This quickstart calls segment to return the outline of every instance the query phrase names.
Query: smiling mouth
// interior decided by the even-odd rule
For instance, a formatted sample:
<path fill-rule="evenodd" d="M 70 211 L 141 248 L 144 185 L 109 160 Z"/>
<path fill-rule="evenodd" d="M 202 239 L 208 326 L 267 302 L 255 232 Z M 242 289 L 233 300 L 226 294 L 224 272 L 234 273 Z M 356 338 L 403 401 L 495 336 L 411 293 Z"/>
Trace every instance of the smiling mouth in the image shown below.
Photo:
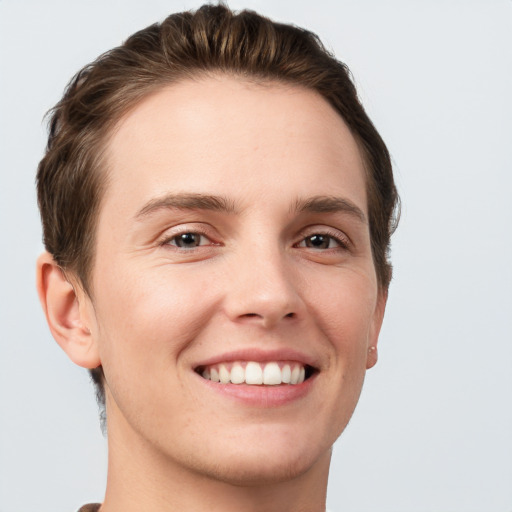
<path fill-rule="evenodd" d="M 274 386 L 286 384 L 291 385 L 297 385 L 302 383 L 318 371 L 310 366 L 295 362 L 285 362 L 277 361 L 262 363 L 251 361 L 233 361 L 235 362 L 223 363 L 198 367 L 194 370 L 205 379 L 214 382 L 222 384 L 238 384 L 269 386 Z"/>

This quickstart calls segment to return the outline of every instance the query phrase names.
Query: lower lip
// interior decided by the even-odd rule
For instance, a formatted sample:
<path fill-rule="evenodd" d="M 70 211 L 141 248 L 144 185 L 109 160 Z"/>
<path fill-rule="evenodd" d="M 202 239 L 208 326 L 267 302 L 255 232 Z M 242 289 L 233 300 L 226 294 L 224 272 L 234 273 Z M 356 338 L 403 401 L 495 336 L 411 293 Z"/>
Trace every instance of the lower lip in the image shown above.
<path fill-rule="evenodd" d="M 300 384 L 284 384 L 272 386 L 268 385 L 225 384 L 216 383 L 198 376 L 206 386 L 213 391 L 247 405 L 262 408 L 269 408 L 286 405 L 296 401 L 304 397 L 310 392 L 318 374 L 316 373 Z"/>

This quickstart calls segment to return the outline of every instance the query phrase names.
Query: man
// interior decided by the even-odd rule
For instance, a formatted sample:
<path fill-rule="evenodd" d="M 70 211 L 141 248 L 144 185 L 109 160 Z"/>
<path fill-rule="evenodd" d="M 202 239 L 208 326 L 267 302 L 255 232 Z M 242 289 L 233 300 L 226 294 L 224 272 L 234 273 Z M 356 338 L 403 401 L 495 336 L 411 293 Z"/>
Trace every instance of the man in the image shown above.
<path fill-rule="evenodd" d="M 294 27 L 277 24 L 248 11 L 236 15 L 223 6 L 206 6 L 195 12 L 175 15 L 132 36 L 124 45 L 109 52 L 77 74 L 53 113 L 48 149 L 38 169 L 38 192 L 47 252 L 40 257 L 37 269 L 39 294 L 52 334 L 73 362 L 90 370 L 106 409 L 109 449 L 108 481 L 104 503 L 84 509 L 112 512 L 185 510 L 324 511 L 331 446 L 344 429 L 357 403 L 366 369 L 376 364 L 378 335 L 384 312 L 391 272 L 387 254 L 397 200 L 387 149 L 359 103 L 346 68 L 325 51 L 314 35 Z"/>

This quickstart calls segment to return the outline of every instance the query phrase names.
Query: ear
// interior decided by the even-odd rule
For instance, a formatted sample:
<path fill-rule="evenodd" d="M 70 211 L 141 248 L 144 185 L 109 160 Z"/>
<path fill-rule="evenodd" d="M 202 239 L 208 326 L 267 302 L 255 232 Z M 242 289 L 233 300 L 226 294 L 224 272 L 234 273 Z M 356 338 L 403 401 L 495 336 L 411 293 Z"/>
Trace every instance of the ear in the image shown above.
<path fill-rule="evenodd" d="M 388 293 L 388 289 L 384 290 L 379 290 L 377 301 L 368 338 L 367 355 L 367 359 L 366 368 L 369 369 L 373 367 L 377 362 L 378 358 L 377 343 L 384 316 Z"/>
<path fill-rule="evenodd" d="M 63 271 L 48 252 L 44 252 L 37 260 L 36 273 L 37 289 L 40 301 L 51 332 L 56 341 L 74 363 L 85 368 L 97 368 L 101 363 L 96 344 L 89 328 L 90 327 L 89 316 L 86 311 L 90 305 L 90 298 L 80 289 L 80 298 L 77 294 L 78 285 L 73 286 Z"/>

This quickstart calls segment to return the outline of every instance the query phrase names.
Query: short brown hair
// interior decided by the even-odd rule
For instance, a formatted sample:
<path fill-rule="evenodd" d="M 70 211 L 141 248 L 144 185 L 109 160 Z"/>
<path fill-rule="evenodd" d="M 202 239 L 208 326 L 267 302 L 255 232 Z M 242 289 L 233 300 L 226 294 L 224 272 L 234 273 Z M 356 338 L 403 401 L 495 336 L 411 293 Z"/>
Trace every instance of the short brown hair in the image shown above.
<path fill-rule="evenodd" d="M 108 175 L 102 165 L 102 154 L 112 127 L 131 108 L 151 92 L 168 84 L 213 72 L 223 72 L 249 80 L 272 81 L 301 86 L 317 92 L 327 100 L 346 122 L 361 149 L 365 162 L 370 236 L 373 258 L 380 288 L 387 289 L 391 278 L 391 266 L 388 259 L 390 237 L 396 225 L 398 206 L 398 196 L 394 183 L 389 153 L 383 141 L 361 105 L 347 67 L 326 50 L 316 35 L 298 27 L 274 22 L 251 11 L 233 12 L 223 5 L 204 5 L 196 11 L 177 13 L 132 35 L 124 44 L 107 52 L 77 73 L 68 86 L 62 99 L 51 112 L 50 129 L 46 154 L 39 164 L 37 176 L 38 201 L 42 219 L 44 243 L 58 265 L 76 276 L 86 292 L 90 293 L 90 278 L 94 255 L 95 226 Z M 99 397 L 103 401 L 102 367 L 92 371 L 93 378 L 98 385 Z"/>

